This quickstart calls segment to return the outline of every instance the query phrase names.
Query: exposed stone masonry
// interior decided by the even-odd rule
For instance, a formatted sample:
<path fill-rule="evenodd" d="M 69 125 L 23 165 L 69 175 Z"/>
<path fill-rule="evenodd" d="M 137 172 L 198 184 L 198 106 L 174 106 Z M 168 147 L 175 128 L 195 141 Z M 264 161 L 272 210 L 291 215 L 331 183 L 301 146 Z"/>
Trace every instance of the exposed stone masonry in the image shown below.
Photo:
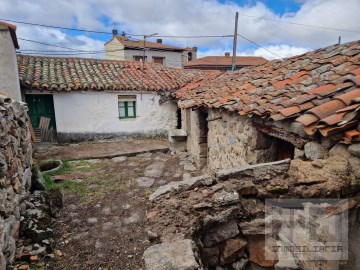
<path fill-rule="evenodd" d="M 190 248 L 189 244 L 187 251 L 177 255 L 176 260 L 181 261 L 189 260 L 194 262 L 190 265 L 174 269 L 243 270 L 288 269 L 356 269 L 358 248 L 352 241 L 358 242 L 352 235 L 359 235 L 358 226 L 353 221 L 358 219 L 360 200 L 357 168 L 360 164 L 359 159 L 353 154 L 358 154 L 357 147 L 352 146 L 350 155 L 346 145 L 335 145 L 329 152 L 325 151 L 324 159 L 304 160 L 298 159 L 243 166 L 217 171 L 214 176 L 202 176 L 179 182 L 173 182 L 160 188 L 151 195 L 148 213 L 149 227 L 149 238 L 155 245 L 152 249 L 161 252 L 156 254 L 156 260 L 148 254 L 144 257 L 147 270 L 162 269 L 161 258 L 169 258 L 168 250 L 172 250 L 179 246 L 183 246 L 184 240 L 193 241 L 197 246 Z M 338 261 L 303 261 L 290 256 L 285 264 L 274 254 L 270 259 L 264 257 L 265 237 L 266 233 L 265 204 L 265 198 L 349 198 L 348 206 L 350 222 L 349 227 L 350 242 L 349 259 L 346 264 L 340 265 Z M 305 218 L 307 213 L 299 211 L 298 216 L 298 223 Z M 276 228 L 282 224 L 275 219 L 271 221 L 272 228 Z M 280 238 L 272 239 L 275 245 L 283 244 Z M 320 145 L 310 145 L 305 148 L 316 149 Z M 300 231 L 297 239 L 301 242 L 302 236 Z M 172 264 L 167 260 L 166 265 Z M 165 243 L 167 248 L 162 248 Z M 322 237 L 328 237 L 325 233 Z"/>
<path fill-rule="evenodd" d="M 256 130 L 252 124 L 251 119 L 245 116 L 241 116 L 226 112 L 221 112 L 213 110 L 209 110 L 209 120 L 208 124 L 209 128 L 208 139 L 209 137 L 209 159 L 208 163 L 211 170 L 225 169 L 250 164 L 255 164 L 265 162 L 274 161 L 276 151 L 274 141 L 273 139 Z"/>
<path fill-rule="evenodd" d="M 20 204 L 27 194 L 30 188 L 31 184 L 32 149 L 31 136 L 29 129 L 27 117 L 27 107 L 24 103 L 13 100 L 0 94 L 0 269 L 6 269 L 6 265 L 14 261 L 16 248 L 15 243 L 19 233 L 20 221 Z"/>

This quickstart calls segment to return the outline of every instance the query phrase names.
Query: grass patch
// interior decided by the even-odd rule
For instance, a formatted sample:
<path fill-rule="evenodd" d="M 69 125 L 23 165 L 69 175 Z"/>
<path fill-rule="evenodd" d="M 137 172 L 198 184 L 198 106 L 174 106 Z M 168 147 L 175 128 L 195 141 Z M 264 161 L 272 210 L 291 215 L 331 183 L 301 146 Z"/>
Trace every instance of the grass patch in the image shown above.
<path fill-rule="evenodd" d="M 43 175 L 46 185 L 48 189 L 59 189 L 63 195 L 67 192 L 75 193 L 79 196 L 82 203 L 88 202 L 94 199 L 99 199 L 113 191 L 120 191 L 125 190 L 129 187 L 125 184 L 129 181 L 131 186 L 134 184 L 135 178 L 131 176 L 129 180 L 124 175 L 120 175 L 117 173 L 104 173 L 103 170 L 104 163 L 92 163 L 87 161 L 71 162 L 62 159 L 63 167 L 56 171 L 45 173 Z M 56 182 L 52 181 L 53 176 L 65 174 L 86 172 L 88 171 L 97 171 L 98 174 L 81 179 L 81 181 L 71 180 L 64 180 Z"/>

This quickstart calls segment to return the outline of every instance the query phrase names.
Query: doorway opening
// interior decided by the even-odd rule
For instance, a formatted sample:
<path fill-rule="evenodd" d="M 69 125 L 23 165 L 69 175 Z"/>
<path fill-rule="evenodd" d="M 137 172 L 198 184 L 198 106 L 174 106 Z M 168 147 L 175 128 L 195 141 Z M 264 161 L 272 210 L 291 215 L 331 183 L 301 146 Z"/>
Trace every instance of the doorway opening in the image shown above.
<path fill-rule="evenodd" d="M 181 110 L 179 107 L 177 110 L 177 129 L 181 129 L 182 127 L 182 121 Z"/>
<path fill-rule="evenodd" d="M 286 141 L 278 138 L 275 138 L 275 146 L 276 152 L 275 157 L 275 161 L 278 161 L 286 159 L 293 159 L 294 157 L 295 148 L 294 145 L 289 142 Z"/>
<path fill-rule="evenodd" d="M 37 143 L 43 141 L 50 142 L 56 142 L 56 128 L 55 113 L 54 106 L 53 95 L 49 94 L 25 94 L 25 100 L 28 105 L 29 110 L 28 113 L 35 135 Z"/>
<path fill-rule="evenodd" d="M 208 124 L 207 122 L 208 114 L 206 110 L 200 109 L 198 114 L 199 120 L 199 137 L 200 157 L 200 166 L 203 167 L 207 165 L 208 155 Z"/>

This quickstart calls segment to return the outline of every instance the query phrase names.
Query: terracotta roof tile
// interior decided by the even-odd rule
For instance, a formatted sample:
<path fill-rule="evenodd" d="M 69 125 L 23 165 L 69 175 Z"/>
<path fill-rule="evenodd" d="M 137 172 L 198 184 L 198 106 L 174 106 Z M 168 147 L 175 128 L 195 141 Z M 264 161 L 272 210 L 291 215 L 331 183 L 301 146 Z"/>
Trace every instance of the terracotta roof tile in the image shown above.
<path fill-rule="evenodd" d="M 360 40 L 340 45 L 334 45 L 298 56 L 287 58 L 282 61 L 274 60 L 259 66 L 247 67 L 235 72 L 227 72 L 189 91 L 184 96 L 176 96 L 180 99 L 179 104 L 182 108 L 183 101 L 197 97 L 201 100 L 203 106 L 209 106 L 208 99 L 206 93 L 210 91 L 217 100 L 223 101 L 225 97 L 230 96 L 237 97 L 230 100 L 235 104 L 223 104 L 224 109 L 238 110 L 241 115 L 247 115 L 257 114 L 266 119 L 269 118 L 275 121 L 280 121 L 286 118 L 291 118 L 303 124 L 307 134 L 314 134 L 319 131 L 324 135 L 334 134 L 346 130 L 351 122 L 360 120 L 357 115 L 360 107 L 352 103 L 360 103 L 360 88 L 355 87 L 360 83 Z M 252 85 L 252 89 L 242 92 L 250 85 Z M 219 108 L 222 107 L 220 102 Z"/>
<path fill-rule="evenodd" d="M 184 65 L 185 68 L 206 67 L 231 67 L 232 63 L 232 57 L 222 56 L 207 56 L 205 57 L 200 58 L 190 61 L 186 62 Z M 262 57 L 252 56 L 237 56 L 236 59 L 236 66 L 253 66 L 263 64 L 269 61 Z"/>
<path fill-rule="evenodd" d="M 94 90 L 137 90 L 158 91 L 163 90 L 167 91 L 176 90 L 190 82 L 195 84 L 197 88 L 204 78 L 211 79 L 221 74 L 215 71 L 183 70 L 165 67 L 157 64 L 145 63 L 143 72 L 142 67 L 138 62 L 126 61 L 118 61 L 78 58 L 41 57 L 37 56 L 29 56 L 19 55 L 18 60 L 19 78 L 23 87 L 30 89 L 68 91 L 93 89 Z"/>

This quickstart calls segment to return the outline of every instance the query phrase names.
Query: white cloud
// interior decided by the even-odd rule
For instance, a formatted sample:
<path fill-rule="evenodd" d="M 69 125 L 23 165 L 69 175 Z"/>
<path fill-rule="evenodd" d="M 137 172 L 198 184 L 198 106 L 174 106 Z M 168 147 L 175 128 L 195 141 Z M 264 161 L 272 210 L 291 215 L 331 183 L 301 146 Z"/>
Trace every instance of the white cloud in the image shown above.
<path fill-rule="evenodd" d="M 247 54 L 241 54 L 244 55 L 248 55 L 261 56 L 265 58 L 270 60 L 274 59 L 278 59 L 279 57 L 284 58 L 302 54 L 310 50 L 310 48 L 307 48 L 290 46 L 286 44 L 282 44 L 278 45 L 274 45 L 266 46 L 264 48 L 260 48 L 255 50 L 251 53 Z"/>
<path fill-rule="evenodd" d="M 360 24 L 360 0 L 349 0 L 345 2 L 341 0 L 300 0 L 301 7 L 299 11 L 286 14 L 280 16 L 271 11 L 264 3 L 249 1 L 241 7 L 234 2 L 226 2 L 222 4 L 214 0 L 145 0 L 101 0 L 84 0 L 80 1 L 66 0 L 59 1 L 37 0 L 14 0 L 12 1 L 0 1 L 0 17 L 23 21 L 104 31 L 111 31 L 111 25 L 114 21 L 119 24 L 119 31 L 138 34 L 147 34 L 158 33 L 164 35 L 224 35 L 233 33 L 235 11 L 252 16 L 334 28 L 339 28 L 357 31 Z M 306 27 L 240 16 L 239 21 L 239 33 L 273 51 L 282 56 L 288 56 L 301 53 L 308 49 L 314 49 L 336 43 L 340 34 L 344 42 L 360 39 L 360 34 L 356 33 L 336 31 Z M 84 33 L 79 33 L 74 37 L 56 29 L 37 28 L 18 24 L 18 36 L 85 50 L 100 50 L 106 38 L 90 36 Z M 224 51 L 232 51 L 232 38 L 190 39 L 175 39 L 163 38 L 164 42 L 185 46 L 198 46 L 202 55 L 208 55 L 212 53 L 222 55 Z M 249 50 L 249 42 L 239 37 L 238 42 L 238 51 L 270 58 L 274 58 L 266 50 L 260 49 Z M 23 49 L 36 48 L 47 49 L 51 48 L 19 41 Z M 102 18 L 106 18 L 108 25 L 104 25 Z"/>

